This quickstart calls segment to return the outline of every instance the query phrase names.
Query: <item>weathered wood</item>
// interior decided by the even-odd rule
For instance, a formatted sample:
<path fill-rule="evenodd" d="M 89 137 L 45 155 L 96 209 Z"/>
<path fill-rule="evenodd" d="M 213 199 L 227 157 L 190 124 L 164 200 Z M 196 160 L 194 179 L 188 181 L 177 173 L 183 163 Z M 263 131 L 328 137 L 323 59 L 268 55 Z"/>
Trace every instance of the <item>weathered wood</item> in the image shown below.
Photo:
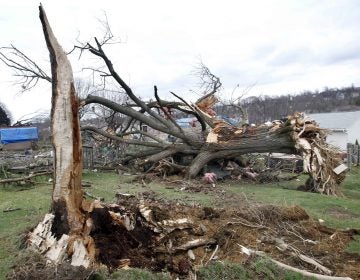
<path fill-rule="evenodd" d="M 46 42 L 50 55 L 52 78 L 52 100 L 51 119 L 52 139 L 55 156 L 54 185 L 52 199 L 52 208 L 55 215 L 54 227 L 56 236 L 71 233 L 81 233 L 84 221 L 84 217 L 80 211 L 81 203 L 83 199 L 83 194 L 81 186 L 82 168 L 82 153 L 81 138 L 78 112 L 79 108 L 78 99 L 75 93 L 74 83 L 71 65 L 65 53 L 55 37 L 47 19 L 46 14 L 40 4 L 40 19 L 42 24 Z"/>

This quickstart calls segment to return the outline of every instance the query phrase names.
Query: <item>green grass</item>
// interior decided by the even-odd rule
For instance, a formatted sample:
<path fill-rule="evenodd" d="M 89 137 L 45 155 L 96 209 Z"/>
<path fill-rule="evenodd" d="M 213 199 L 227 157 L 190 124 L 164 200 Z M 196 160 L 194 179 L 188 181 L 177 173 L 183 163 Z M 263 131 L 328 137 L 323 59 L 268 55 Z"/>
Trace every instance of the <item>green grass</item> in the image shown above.
<path fill-rule="evenodd" d="M 200 193 L 191 193 L 180 191 L 176 188 L 173 189 L 167 188 L 163 185 L 155 181 L 147 183 L 145 188 L 140 182 L 134 181 L 135 175 L 124 175 L 120 176 L 112 172 L 103 173 L 91 172 L 86 172 L 83 176 L 83 180 L 88 181 L 92 183 L 92 187 L 84 189 L 96 197 L 102 197 L 108 202 L 114 202 L 116 198 L 114 194 L 118 192 L 123 193 L 137 194 L 139 193 L 153 191 L 161 198 L 183 201 L 189 204 L 196 203 L 206 206 L 211 205 L 214 200 L 213 196 Z"/>
<path fill-rule="evenodd" d="M 224 279 L 239 280 L 247 279 L 262 280 L 300 280 L 311 279 L 303 276 L 301 274 L 289 271 L 285 271 L 281 270 L 273 263 L 267 259 L 263 258 L 256 258 L 255 260 L 245 267 L 241 265 L 228 263 L 218 262 L 212 263 L 205 267 L 201 267 L 197 273 L 197 279 L 202 280 Z"/>
<path fill-rule="evenodd" d="M 342 187 L 345 197 L 338 197 L 322 195 L 317 193 L 312 193 L 294 190 L 296 187 L 304 183 L 306 176 L 301 176 L 299 181 L 284 181 L 280 183 L 256 184 L 240 184 L 232 183 L 225 188 L 236 194 L 242 194 L 250 199 L 261 202 L 287 206 L 292 205 L 301 205 L 313 218 L 324 220 L 326 225 L 337 228 L 360 228 L 360 169 L 354 168 L 348 175 Z"/>
<path fill-rule="evenodd" d="M 360 254 L 360 235 L 356 235 L 358 236 L 355 236 L 355 240 L 352 241 L 349 245 L 347 249 L 348 252 L 352 253 L 356 253 Z"/>
<path fill-rule="evenodd" d="M 344 197 L 330 197 L 318 194 L 298 191 L 294 190 L 298 185 L 302 184 L 307 177 L 305 175 L 300 177 L 300 181 L 293 181 L 258 185 L 249 183 L 236 182 L 219 184 L 226 192 L 228 197 L 233 197 L 232 203 L 240 203 L 244 196 L 251 200 L 282 205 L 301 205 L 314 219 L 324 219 L 326 225 L 338 228 L 360 228 L 360 168 L 355 168 L 348 174 L 343 186 Z M 46 178 L 38 178 L 40 183 L 33 186 L 0 186 L 0 279 L 5 279 L 6 274 L 15 260 L 21 246 L 21 235 L 28 229 L 36 225 L 49 210 L 51 199 L 52 186 L 46 182 Z M 178 188 L 170 189 L 154 181 L 149 183 L 144 188 L 140 182 L 133 182 L 134 176 L 119 176 L 113 172 L 84 172 L 83 180 L 92 182 L 92 186 L 84 190 L 95 196 L 104 198 L 106 202 L 115 202 L 115 192 L 136 194 L 146 191 L 153 191 L 163 198 L 182 201 L 190 204 L 197 203 L 207 206 L 227 202 L 218 198 L 212 193 L 207 194 L 201 193 L 190 193 L 178 190 Z M 351 243 L 348 249 L 349 252 L 360 253 L 360 235 Z M 11 208 L 21 208 L 20 210 L 9 212 L 2 211 Z M 229 269 L 242 273 L 237 267 Z M 302 279 L 300 278 L 280 278 L 284 279 Z M 157 279 L 144 277 L 139 279 Z M 211 279 L 204 277 L 198 279 Z"/>
<path fill-rule="evenodd" d="M 49 208 L 51 199 L 51 186 L 47 184 L 41 184 L 34 187 L 26 186 L 16 187 L 18 186 L 8 186 L 6 187 L 0 186 L 0 279 L 4 279 L 6 274 L 13 263 L 17 253 L 21 246 L 21 236 L 24 232 L 37 224 L 43 217 L 45 213 L 49 212 Z M 20 208 L 20 210 L 9 212 L 5 212 L 3 210 Z"/>

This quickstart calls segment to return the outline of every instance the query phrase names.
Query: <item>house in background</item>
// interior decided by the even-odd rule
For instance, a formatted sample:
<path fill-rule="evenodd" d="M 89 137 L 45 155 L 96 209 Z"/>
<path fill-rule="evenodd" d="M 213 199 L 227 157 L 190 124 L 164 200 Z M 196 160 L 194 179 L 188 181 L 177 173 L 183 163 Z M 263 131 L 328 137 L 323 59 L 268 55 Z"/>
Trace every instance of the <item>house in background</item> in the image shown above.
<path fill-rule="evenodd" d="M 0 128 L 0 137 L 1 145 L 3 150 L 24 150 L 29 149 L 34 147 L 34 145 L 38 140 L 38 131 L 37 127 L 8 127 L 4 128 Z"/>
<path fill-rule="evenodd" d="M 329 135 L 327 137 L 327 142 L 331 144 L 340 148 L 341 150 L 346 151 L 347 143 L 355 143 L 356 140 L 360 141 L 360 111 L 354 111 L 352 112 L 334 112 L 328 113 L 308 114 L 309 117 L 317 122 L 321 128 L 327 129 L 329 131 Z"/>

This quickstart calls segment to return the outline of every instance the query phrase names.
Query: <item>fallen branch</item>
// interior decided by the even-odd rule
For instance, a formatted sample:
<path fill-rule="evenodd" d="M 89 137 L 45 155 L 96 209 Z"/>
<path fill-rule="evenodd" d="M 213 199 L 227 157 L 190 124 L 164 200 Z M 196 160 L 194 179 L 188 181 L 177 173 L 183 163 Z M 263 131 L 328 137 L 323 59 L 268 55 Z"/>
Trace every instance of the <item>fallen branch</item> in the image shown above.
<path fill-rule="evenodd" d="M 309 277 L 313 277 L 319 280 L 351 280 L 353 279 L 349 277 L 345 277 L 331 276 L 314 273 L 304 270 L 299 269 L 283 263 L 275 260 L 266 255 L 264 252 L 251 249 L 245 247 L 239 244 L 238 244 L 241 248 L 241 252 L 244 253 L 249 256 L 254 255 L 258 256 L 265 257 L 282 269 L 290 270 L 299 273 L 304 276 Z"/>
<path fill-rule="evenodd" d="M 332 271 L 326 267 L 322 265 L 315 260 L 309 257 L 302 254 L 297 253 L 293 252 L 290 254 L 296 257 L 299 257 L 302 261 L 306 262 L 306 263 L 314 265 L 317 269 L 325 273 L 326 274 L 331 275 L 332 273 Z"/>
<path fill-rule="evenodd" d="M 307 256 L 300 253 L 299 250 L 292 246 L 285 243 L 282 239 L 278 238 L 276 238 L 274 239 L 278 246 L 276 247 L 281 251 L 291 250 L 290 254 L 295 257 L 297 257 L 303 261 L 309 264 L 313 265 L 320 271 L 328 275 L 332 275 L 332 271 L 315 260 Z"/>
<path fill-rule="evenodd" d="M 186 243 L 176 247 L 172 247 L 169 249 L 159 248 L 155 248 L 154 251 L 158 253 L 167 253 L 167 252 L 171 253 L 175 253 L 183 251 L 188 251 L 189 249 L 196 248 L 202 246 L 212 245 L 216 243 L 216 240 L 214 239 L 197 239 L 186 242 Z"/>
<path fill-rule="evenodd" d="M 21 208 L 8 208 L 3 210 L 4 213 L 9 212 L 11 212 L 21 210 Z"/>
<path fill-rule="evenodd" d="M 213 261 L 213 259 L 215 256 L 219 248 L 219 245 L 216 245 L 216 247 L 209 259 L 206 263 L 205 265 L 207 265 L 212 259 Z"/>
<path fill-rule="evenodd" d="M 52 171 L 47 171 L 39 173 L 34 173 L 24 177 L 14 178 L 12 178 L 0 180 L 0 184 L 3 184 L 12 183 L 26 181 L 30 180 L 30 179 L 35 177 L 40 176 L 51 174 L 54 172 Z"/>

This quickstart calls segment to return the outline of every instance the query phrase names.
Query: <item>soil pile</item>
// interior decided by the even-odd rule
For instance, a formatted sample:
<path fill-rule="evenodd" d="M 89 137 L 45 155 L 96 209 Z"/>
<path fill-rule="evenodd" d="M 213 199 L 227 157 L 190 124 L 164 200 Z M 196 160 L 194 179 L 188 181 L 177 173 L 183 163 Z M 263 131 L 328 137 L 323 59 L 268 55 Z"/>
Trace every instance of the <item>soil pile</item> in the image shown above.
<path fill-rule="evenodd" d="M 271 205 L 256 204 L 246 200 L 237 202 L 237 207 L 219 208 L 191 206 L 177 202 L 159 199 L 154 192 L 145 192 L 138 196 L 126 194 L 117 194 L 117 203 L 109 204 L 97 202 L 97 206 L 90 214 L 94 224 L 90 233 L 95 242 L 97 266 L 93 269 L 106 266 L 110 272 L 120 268 L 135 267 L 148 269 L 155 272 L 167 271 L 180 278 L 193 274 L 201 267 L 218 260 L 247 265 L 253 257 L 243 253 L 242 246 L 262 253 L 273 259 L 294 267 L 316 273 L 324 274 L 324 269 L 329 274 L 339 276 L 347 276 L 360 280 L 360 255 L 346 252 L 347 245 L 359 231 L 355 230 L 339 231 L 325 226 L 316 221 L 311 220 L 305 210 L 298 206 L 282 207 Z M 39 279 L 40 275 L 52 275 L 55 269 L 44 262 L 21 264 L 9 275 L 9 279 Z M 64 271 L 81 279 L 80 274 L 86 278 L 93 273 L 92 269 L 72 269 L 66 261 L 56 267 L 57 279 L 69 279 L 57 277 Z M 310 262 L 306 258 L 313 260 L 318 266 Z"/>
<path fill-rule="evenodd" d="M 254 204 L 244 201 L 239 207 L 228 209 L 192 206 L 166 201 L 159 201 L 153 193 L 144 193 L 141 197 L 119 194 L 117 204 L 105 205 L 92 213 L 95 226 L 91 234 L 95 241 L 98 251 L 97 260 L 112 269 L 127 266 L 145 268 L 155 271 L 162 271 L 166 270 L 181 275 L 186 275 L 198 267 L 215 260 L 225 260 L 244 264 L 249 257 L 241 252 L 241 246 L 264 252 L 270 257 L 286 264 L 317 273 L 315 266 L 301 260 L 298 254 L 308 256 L 332 271 L 332 275 L 349 276 L 355 279 L 360 279 L 360 255 L 348 253 L 345 249 L 347 245 L 359 231 L 354 230 L 340 231 L 326 227 L 317 222 L 310 219 L 305 210 L 298 206 L 288 207 Z M 278 245 L 285 244 L 291 244 L 291 250 L 287 250 Z"/>

